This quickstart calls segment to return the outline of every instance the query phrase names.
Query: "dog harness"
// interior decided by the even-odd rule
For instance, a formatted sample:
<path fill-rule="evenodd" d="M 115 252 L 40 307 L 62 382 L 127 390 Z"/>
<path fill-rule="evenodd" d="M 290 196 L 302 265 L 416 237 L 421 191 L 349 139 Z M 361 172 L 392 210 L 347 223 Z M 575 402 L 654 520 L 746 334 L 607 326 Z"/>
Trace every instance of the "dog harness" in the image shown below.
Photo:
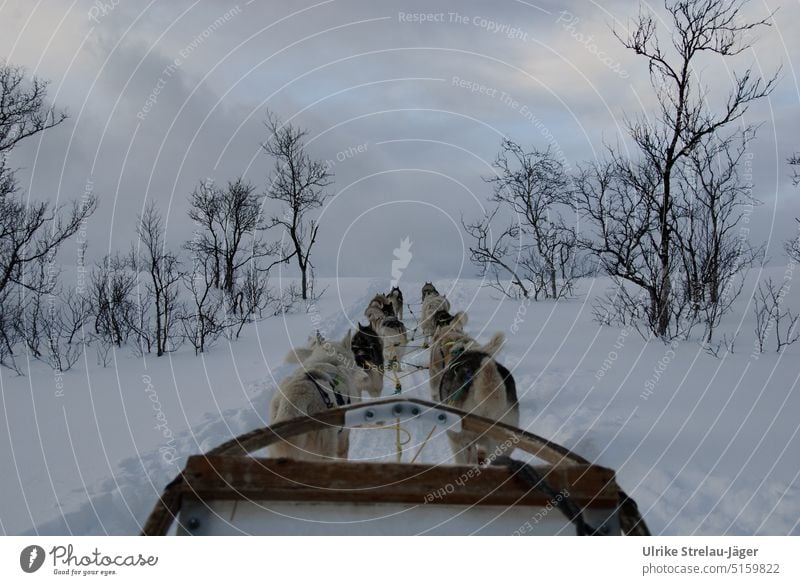
<path fill-rule="evenodd" d="M 306 373 L 306 377 L 314 384 L 328 409 L 334 408 L 333 402 L 328 393 L 314 376 L 309 373 Z M 335 398 L 336 404 L 339 407 L 351 404 L 351 400 L 349 395 L 343 395 L 335 389 L 339 382 L 334 378 L 330 380 L 331 390 Z"/>
<path fill-rule="evenodd" d="M 458 348 L 450 352 L 451 359 L 442 373 L 439 382 L 439 397 L 440 401 L 453 405 L 458 401 L 471 385 L 483 359 L 488 355 L 482 352 L 466 350 L 462 348 Z M 447 396 L 443 396 L 443 388 L 446 381 L 460 381 L 461 381 L 456 391 Z"/>
<path fill-rule="evenodd" d="M 451 359 L 443 371 L 439 380 L 439 400 L 454 405 L 469 388 L 481 367 L 481 363 L 484 358 L 490 357 L 487 353 L 474 350 L 465 350 L 461 347 L 450 352 Z M 495 364 L 505 387 L 506 399 L 510 405 L 517 405 L 518 401 L 514 379 L 510 371 L 495 360 Z M 458 381 L 462 382 L 450 396 L 443 396 L 443 388 L 446 381 Z"/>

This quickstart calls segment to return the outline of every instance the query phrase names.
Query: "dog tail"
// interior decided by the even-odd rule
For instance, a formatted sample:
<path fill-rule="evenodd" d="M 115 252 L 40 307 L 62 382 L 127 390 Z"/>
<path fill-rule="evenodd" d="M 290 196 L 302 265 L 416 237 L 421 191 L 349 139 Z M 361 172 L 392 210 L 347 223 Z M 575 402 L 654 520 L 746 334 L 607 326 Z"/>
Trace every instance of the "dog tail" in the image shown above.
<path fill-rule="evenodd" d="M 463 311 L 458 311 L 453 317 L 451 323 L 451 327 L 456 330 L 460 330 L 463 331 L 468 322 L 468 317 L 467 313 Z"/>
<path fill-rule="evenodd" d="M 496 363 L 492 358 L 484 356 L 476 373 L 472 386 L 475 390 L 476 394 L 476 399 L 485 406 L 489 407 L 490 404 L 496 405 L 490 411 L 489 416 L 492 418 L 500 418 L 496 408 L 503 404 L 507 404 L 507 395 L 503 377 L 498 370 Z"/>
<path fill-rule="evenodd" d="M 484 351 L 492 357 L 493 357 L 501 350 L 505 340 L 504 333 L 498 332 L 491 338 L 489 342 L 482 347 L 483 352 Z"/>

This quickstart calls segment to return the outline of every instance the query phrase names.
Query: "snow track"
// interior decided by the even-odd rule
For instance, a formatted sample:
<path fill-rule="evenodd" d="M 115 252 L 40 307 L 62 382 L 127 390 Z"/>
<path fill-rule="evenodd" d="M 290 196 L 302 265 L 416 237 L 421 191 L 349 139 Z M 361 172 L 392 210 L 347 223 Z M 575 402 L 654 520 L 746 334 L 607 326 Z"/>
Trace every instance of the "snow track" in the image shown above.
<path fill-rule="evenodd" d="M 619 484 L 636 499 L 654 534 L 798 534 L 800 513 L 800 440 L 795 414 L 800 411 L 797 366 L 800 343 L 781 354 L 750 355 L 750 309 L 743 306 L 731 319 L 730 328 L 743 322 L 737 353 L 714 359 L 691 341 L 671 347 L 616 328 L 600 327 L 591 320 L 591 298 L 602 291 L 604 282 L 586 282 L 586 300 L 526 304 L 498 297 L 475 281 L 435 282 L 451 301 L 452 311 L 467 310 L 469 317 L 468 332 L 482 342 L 500 330 L 508 339 L 499 359 L 515 374 L 521 406 L 521 426 L 564 445 L 596 463 L 617 469 Z M 179 470 L 188 455 L 203 452 L 236 435 L 266 424 L 268 405 L 277 383 L 295 367 L 281 362 L 292 343 L 301 345 L 316 328 L 335 338 L 354 328 L 370 298 L 389 284 L 372 278 L 331 281 L 323 299 L 308 312 L 267 319 L 247 329 L 239 341 L 220 344 L 199 359 L 187 348 L 165 359 L 138 358 L 125 351 L 118 352 L 114 367 L 100 368 L 89 354 L 82 369 L 63 374 L 64 397 L 54 397 L 52 372 L 34 361 L 27 378 L 0 373 L 5 413 L 0 440 L 1 492 L 0 527 L 8 533 L 71 534 L 135 534 L 164 486 Z M 390 428 L 354 431 L 351 442 L 351 458 L 363 460 L 395 460 L 395 432 Z M 426 370 L 403 377 L 403 395 L 431 399 Z M 418 460 L 445 464 L 451 456 L 445 436 L 434 436 Z M 169 456 L 143 381 L 148 375 L 170 429 Z M 404 423 L 413 438 L 402 457 L 408 462 L 431 428 Z M 406 301 L 417 303 L 421 283 L 401 283 Z M 407 361 L 426 365 L 428 352 L 417 350 Z M 392 383 L 386 379 L 383 396 L 392 395 Z M 799 305 L 794 289 L 788 303 Z M 406 325 L 413 327 L 410 312 L 406 311 Z"/>

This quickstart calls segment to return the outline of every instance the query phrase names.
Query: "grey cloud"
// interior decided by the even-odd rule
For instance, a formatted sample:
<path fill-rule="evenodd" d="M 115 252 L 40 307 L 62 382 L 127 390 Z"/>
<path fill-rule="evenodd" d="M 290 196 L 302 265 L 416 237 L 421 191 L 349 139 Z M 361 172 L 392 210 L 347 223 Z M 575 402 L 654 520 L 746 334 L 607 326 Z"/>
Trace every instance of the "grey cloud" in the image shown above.
<path fill-rule="evenodd" d="M 647 69 L 614 40 L 609 25 L 624 26 L 631 14 L 631 3 L 540 2 L 541 11 L 523 2 L 332 2 L 289 16 L 315 4 L 290 2 L 157 3 L 143 13 L 144 5 L 123 0 L 95 23 L 86 18 L 93 2 L 80 2 L 44 54 L 43 43 L 66 7 L 51 6 L 35 13 L 10 59 L 57 80 L 74 56 L 73 70 L 65 77 L 58 102 L 73 113 L 69 122 L 46 135 L 34 167 L 37 143 L 29 143 L 14 154 L 35 198 L 78 197 L 90 176 L 102 200 L 88 233 L 96 255 L 110 248 L 126 249 L 133 237 L 133 219 L 147 197 L 155 198 L 165 212 L 169 205 L 170 239 L 176 246 L 192 232 L 185 217 L 186 197 L 199 180 L 208 176 L 220 181 L 242 174 L 264 189 L 271 165 L 259 151 L 266 107 L 309 129 L 310 151 L 319 159 L 336 161 L 334 193 L 344 189 L 328 206 L 316 259 L 319 274 L 332 274 L 338 265 L 341 274 L 387 275 L 393 248 L 407 235 L 414 241 L 414 277 L 455 276 L 462 259 L 461 235 L 449 221 L 478 215 L 485 201 L 490 193 L 483 180 L 503 134 L 539 148 L 555 142 L 571 164 L 594 157 L 605 142 L 625 144 L 618 131 L 624 114 L 640 107 L 634 87 L 647 104 Z M 753 109 L 752 120 L 766 120 L 752 149 L 757 193 L 765 203 L 754 217 L 753 239 L 774 236 L 773 256 L 779 255 L 779 241 L 794 234 L 792 218 L 799 210 L 784 159 L 796 148 L 798 95 L 790 66 L 799 42 L 786 26 L 800 14 L 798 5 L 787 5 L 775 29 L 763 35 L 747 65 L 757 57 L 766 71 L 783 62 L 785 77 L 770 102 Z M 8 55 L 19 27 L 32 8 L 25 2 L 14 0 L 3 5 L 0 54 Z M 459 13 L 467 23 L 399 23 L 398 13 Z M 507 93 L 527 109 L 529 117 L 498 97 L 454 86 L 455 76 Z M 608 68 L 590 46 L 593 42 L 631 75 L 626 79 Z M 136 118 L 167 71 L 169 75 L 144 119 Z M 571 31 L 558 21 L 560 10 L 568 10 L 581 20 Z M 723 73 L 711 66 L 705 77 L 715 90 Z M 511 38 L 503 24 L 520 30 L 524 38 Z M 352 156 L 340 154 L 366 144 L 365 151 Z M 232 10 L 237 12 L 220 24 L 218 19 Z M 95 171 L 89 170 L 100 145 Z M 85 97 L 88 107 L 78 115 Z"/>

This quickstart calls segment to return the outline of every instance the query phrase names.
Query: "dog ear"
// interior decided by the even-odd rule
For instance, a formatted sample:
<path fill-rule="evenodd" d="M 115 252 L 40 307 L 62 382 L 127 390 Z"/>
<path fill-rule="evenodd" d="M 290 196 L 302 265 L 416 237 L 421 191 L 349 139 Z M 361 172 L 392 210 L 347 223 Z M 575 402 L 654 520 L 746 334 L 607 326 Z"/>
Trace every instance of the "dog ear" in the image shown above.
<path fill-rule="evenodd" d="M 348 329 L 347 333 L 343 339 L 342 340 L 342 344 L 345 348 L 347 350 L 351 350 L 352 337 L 352 333 L 350 329 Z"/>
<path fill-rule="evenodd" d="M 289 363 L 301 363 L 307 359 L 313 354 L 313 350 L 309 348 L 293 348 L 287 355 L 284 359 L 284 362 Z"/>
<path fill-rule="evenodd" d="M 460 311 L 455 314 L 451 323 L 451 327 L 454 329 L 463 330 L 467 324 L 468 320 L 468 316 L 465 311 Z"/>

